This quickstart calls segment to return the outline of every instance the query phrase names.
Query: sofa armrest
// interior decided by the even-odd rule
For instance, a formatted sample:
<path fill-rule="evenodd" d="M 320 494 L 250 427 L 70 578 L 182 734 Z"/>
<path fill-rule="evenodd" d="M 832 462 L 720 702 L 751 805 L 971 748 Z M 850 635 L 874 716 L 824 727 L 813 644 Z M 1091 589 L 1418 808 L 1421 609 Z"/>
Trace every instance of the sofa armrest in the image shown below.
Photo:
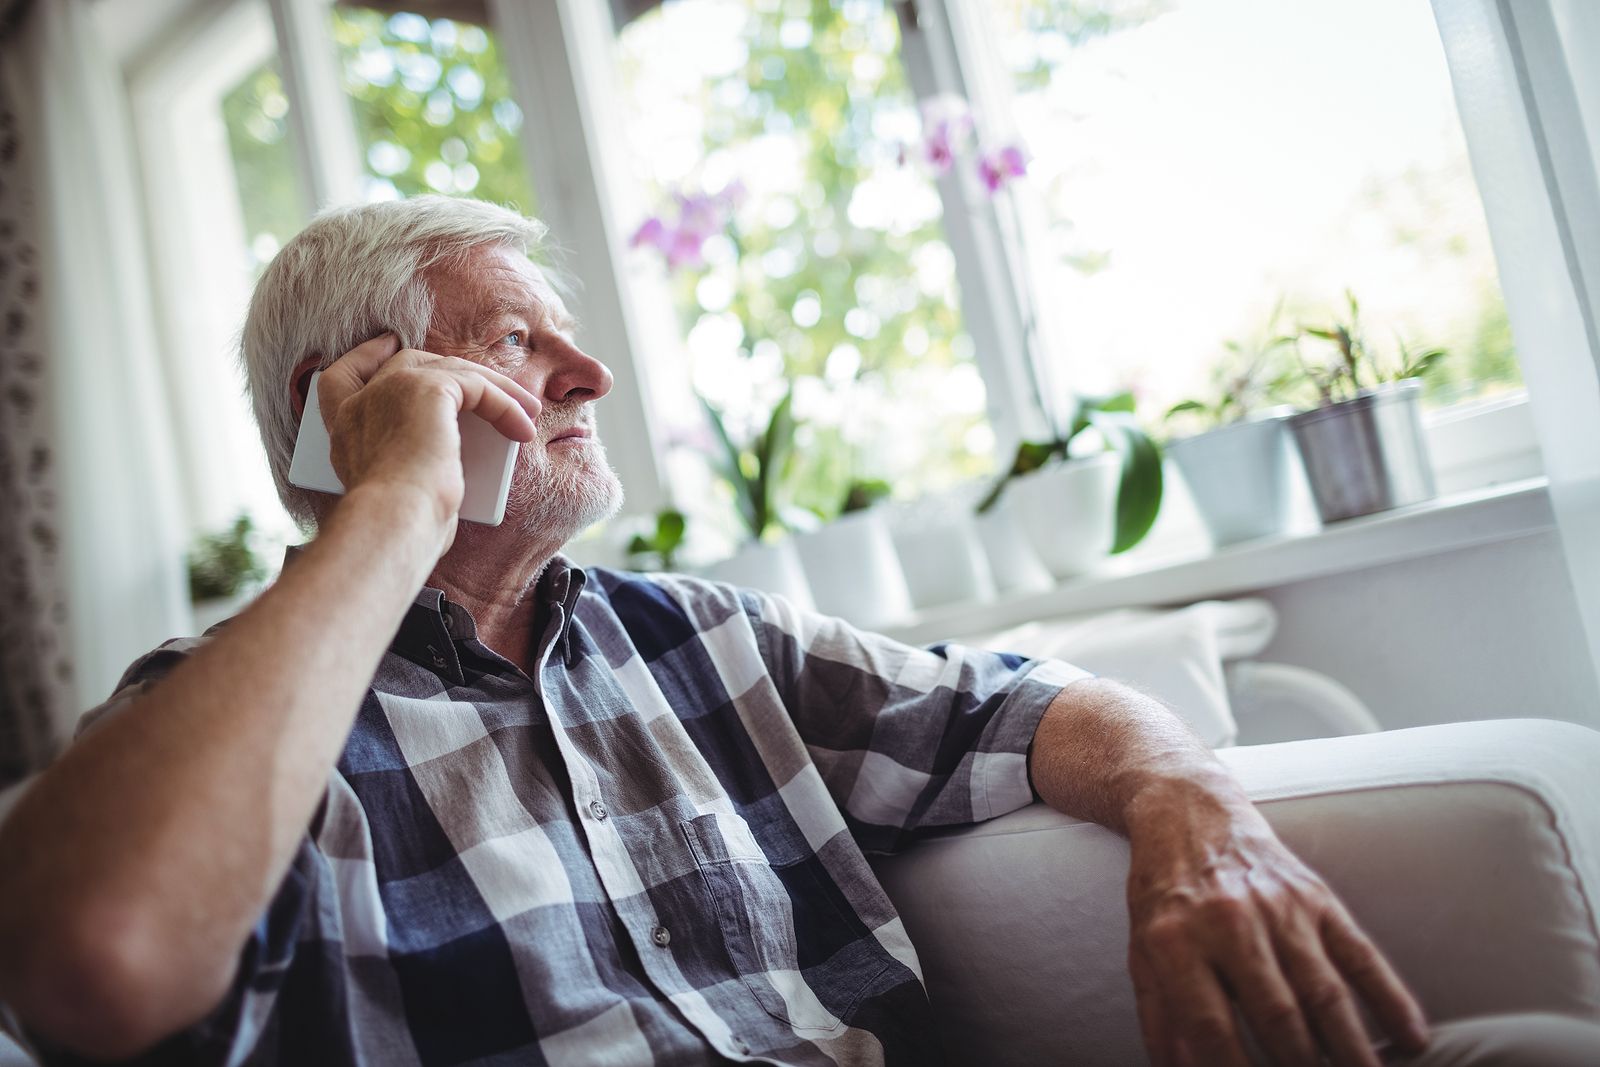
<path fill-rule="evenodd" d="M 1600 934 L 1595 913 L 1600 887 L 1600 733 L 1567 722 L 1520 720 L 1467 723 L 1230 750 L 1220 753 L 1286 843 L 1327 879 L 1419 996 L 1430 1017 L 1440 1021 L 1496 1011 L 1541 1010 L 1600 1017 Z M 1004 1064 L 1144 1062 L 1131 986 L 1125 970 L 1127 843 L 1111 832 L 1036 805 L 997 820 L 921 843 L 902 855 L 877 860 L 876 867 L 919 952 L 926 982 L 955 1062 Z"/>

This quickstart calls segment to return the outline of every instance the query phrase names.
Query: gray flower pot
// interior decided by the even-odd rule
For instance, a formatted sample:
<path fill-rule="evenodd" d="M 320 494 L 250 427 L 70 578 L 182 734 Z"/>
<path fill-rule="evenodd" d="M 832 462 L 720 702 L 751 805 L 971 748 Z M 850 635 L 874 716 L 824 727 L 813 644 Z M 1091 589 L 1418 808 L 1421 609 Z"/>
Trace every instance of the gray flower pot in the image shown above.
<path fill-rule="evenodd" d="M 1281 534 L 1288 528 L 1292 514 L 1293 453 L 1287 422 L 1292 409 L 1285 408 L 1247 421 L 1238 422 L 1204 433 L 1170 442 L 1165 449 L 1177 464 L 1216 547 L 1220 547 L 1248 540 Z"/>
<path fill-rule="evenodd" d="M 1297 414 L 1290 420 L 1320 516 L 1326 523 L 1423 502 L 1436 496 L 1432 466 L 1428 456 L 1420 418 L 1421 383 L 1413 378 L 1365 392 L 1351 400 Z"/>

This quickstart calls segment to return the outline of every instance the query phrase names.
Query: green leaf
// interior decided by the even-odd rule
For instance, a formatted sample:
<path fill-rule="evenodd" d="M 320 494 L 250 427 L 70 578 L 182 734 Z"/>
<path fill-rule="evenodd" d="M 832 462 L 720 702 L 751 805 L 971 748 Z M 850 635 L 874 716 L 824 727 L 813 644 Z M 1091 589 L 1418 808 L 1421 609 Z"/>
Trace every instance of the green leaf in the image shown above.
<path fill-rule="evenodd" d="M 1128 390 L 1119 393 L 1098 397 L 1081 397 L 1081 406 L 1088 411 L 1134 413 L 1136 404 L 1134 394 Z"/>
<path fill-rule="evenodd" d="M 683 513 L 674 509 L 668 509 L 661 512 L 658 516 L 655 542 L 659 551 L 666 553 L 675 549 L 682 543 L 686 530 L 686 518 Z"/>
<path fill-rule="evenodd" d="M 791 454 L 796 425 L 792 415 L 792 388 L 775 406 L 767 427 L 757 444 L 757 464 L 759 469 L 756 498 L 758 523 L 755 527 L 755 536 L 759 539 L 769 526 L 778 519 L 777 506 L 778 488 L 783 470 Z"/>
<path fill-rule="evenodd" d="M 1181 402 L 1171 407 L 1164 415 L 1164 419 L 1170 419 L 1177 415 L 1190 412 L 1205 413 L 1209 410 L 1206 405 L 1201 401 L 1190 399 Z"/>
<path fill-rule="evenodd" d="M 844 502 L 841 507 L 841 515 L 867 509 L 890 496 L 893 490 L 888 482 L 881 479 L 864 479 L 852 482 L 847 490 Z"/>
<path fill-rule="evenodd" d="M 1096 417 L 1093 423 L 1121 457 L 1122 469 L 1118 492 L 1113 553 L 1119 553 L 1134 547 L 1149 533 L 1159 513 L 1163 496 L 1162 456 L 1159 447 L 1132 419 L 1119 413 L 1108 413 Z"/>
<path fill-rule="evenodd" d="M 985 514 L 997 504 L 1010 480 L 1041 468 L 1053 458 L 1065 454 L 1066 441 L 1033 442 L 1023 441 L 1019 445 L 1010 468 L 994 484 L 975 509 L 978 514 Z"/>
<path fill-rule="evenodd" d="M 731 440 L 720 414 L 710 403 L 700 397 L 700 402 L 723 452 L 722 458 L 714 458 L 714 465 L 718 472 L 734 491 L 736 509 L 754 539 L 759 539 L 763 528 L 757 526 L 760 519 L 756 490 L 742 468 L 742 451 Z"/>

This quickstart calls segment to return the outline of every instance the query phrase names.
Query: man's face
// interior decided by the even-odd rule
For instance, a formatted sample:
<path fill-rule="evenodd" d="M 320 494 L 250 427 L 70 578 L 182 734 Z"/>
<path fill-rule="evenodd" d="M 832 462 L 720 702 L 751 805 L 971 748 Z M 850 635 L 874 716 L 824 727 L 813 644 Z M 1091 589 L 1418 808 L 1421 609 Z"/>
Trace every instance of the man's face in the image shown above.
<path fill-rule="evenodd" d="M 428 351 L 481 363 L 518 381 L 543 403 L 535 421 L 537 438 L 521 447 L 503 524 L 533 537 L 565 543 L 588 526 L 615 513 L 621 502 L 621 486 L 607 461 L 595 427 L 593 404 L 610 390 L 613 377 L 603 364 L 582 352 L 572 340 L 576 324 L 540 270 L 527 257 L 504 245 L 475 248 L 464 260 L 431 271 L 428 279 L 435 293 L 435 312 L 425 346 Z"/>

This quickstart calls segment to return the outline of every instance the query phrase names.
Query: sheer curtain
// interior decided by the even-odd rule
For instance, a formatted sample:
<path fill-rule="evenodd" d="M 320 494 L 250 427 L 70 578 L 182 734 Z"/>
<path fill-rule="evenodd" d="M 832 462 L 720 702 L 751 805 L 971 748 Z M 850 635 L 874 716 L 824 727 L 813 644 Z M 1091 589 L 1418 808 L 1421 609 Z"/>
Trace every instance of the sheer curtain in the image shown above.
<path fill-rule="evenodd" d="M 0 123 L 0 180 L 5 186 L 0 218 L 0 510 L 0 781 L 39 766 L 63 742 L 80 710 L 105 698 L 130 660 L 181 630 L 188 618 L 173 448 L 155 344 L 124 95 L 116 64 L 104 49 L 86 0 L 0 1 Z"/>

